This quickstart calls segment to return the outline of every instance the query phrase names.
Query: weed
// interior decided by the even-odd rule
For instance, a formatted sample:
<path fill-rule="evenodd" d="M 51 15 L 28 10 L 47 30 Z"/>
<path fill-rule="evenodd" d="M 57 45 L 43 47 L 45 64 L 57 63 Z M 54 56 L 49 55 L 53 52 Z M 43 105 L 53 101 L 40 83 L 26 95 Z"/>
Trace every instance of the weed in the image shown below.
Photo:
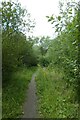
<path fill-rule="evenodd" d="M 36 79 L 37 84 L 37 88 L 38 102 L 38 106 L 39 112 L 41 117 L 46 118 L 74 118 L 78 117 L 78 105 L 76 101 L 75 100 L 75 92 L 73 88 L 73 86 L 71 86 L 67 88 L 66 84 L 66 80 L 64 78 L 63 80 L 64 74 L 64 72 L 60 71 L 58 72 L 52 69 L 46 68 L 44 69 L 40 67 L 39 68 Z"/>
<path fill-rule="evenodd" d="M 3 112 L 2 117 L 5 118 L 16 118 L 20 117 L 23 113 L 23 104 L 25 99 L 26 89 L 28 88 L 28 84 L 31 79 L 33 72 L 34 74 L 35 69 L 33 68 L 30 69 L 24 68 L 22 69 L 21 69 L 18 71 L 12 74 L 14 75 L 11 76 L 11 80 L 9 81 L 11 81 L 7 86 L 3 88 L 3 93 L 2 98 L 3 96 L 2 104 L 3 102 L 2 109 L 3 111 L 2 114 Z"/>

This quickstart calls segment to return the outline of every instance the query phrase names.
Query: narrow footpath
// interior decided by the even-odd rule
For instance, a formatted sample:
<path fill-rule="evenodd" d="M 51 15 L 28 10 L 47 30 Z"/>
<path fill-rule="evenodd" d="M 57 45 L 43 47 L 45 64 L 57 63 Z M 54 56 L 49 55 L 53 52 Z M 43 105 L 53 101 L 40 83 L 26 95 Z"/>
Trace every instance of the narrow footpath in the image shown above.
<path fill-rule="evenodd" d="M 26 100 L 24 106 L 24 113 L 23 118 L 37 118 L 38 117 L 37 114 L 37 102 L 36 89 L 36 85 L 35 78 L 36 74 L 33 74 L 31 81 L 29 84 L 29 88 L 28 88 Z"/>

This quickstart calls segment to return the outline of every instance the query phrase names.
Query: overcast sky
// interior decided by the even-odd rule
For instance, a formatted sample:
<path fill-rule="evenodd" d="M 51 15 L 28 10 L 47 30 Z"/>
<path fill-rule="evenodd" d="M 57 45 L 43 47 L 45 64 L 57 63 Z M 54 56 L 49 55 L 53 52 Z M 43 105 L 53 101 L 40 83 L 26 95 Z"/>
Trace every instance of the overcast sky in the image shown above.
<path fill-rule="evenodd" d="M 46 16 L 48 15 L 52 15 L 53 14 L 57 15 L 59 12 L 58 6 L 59 4 L 58 5 L 59 0 L 18 0 L 21 2 L 22 6 L 26 7 L 26 9 L 27 9 L 30 14 L 31 12 L 31 16 L 34 20 L 35 18 L 36 24 L 34 31 L 34 34 L 32 35 L 37 36 L 51 36 L 52 37 L 54 33 L 54 29 L 52 29 L 52 25 L 51 24 L 47 22 L 47 20 Z"/>

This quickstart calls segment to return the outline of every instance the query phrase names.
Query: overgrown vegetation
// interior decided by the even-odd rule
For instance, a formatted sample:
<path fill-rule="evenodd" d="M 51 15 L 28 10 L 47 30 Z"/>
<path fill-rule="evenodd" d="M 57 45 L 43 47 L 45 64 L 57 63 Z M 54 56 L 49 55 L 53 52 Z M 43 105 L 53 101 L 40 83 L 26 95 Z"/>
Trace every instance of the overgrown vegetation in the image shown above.
<path fill-rule="evenodd" d="M 80 85 L 80 68 L 79 70 L 80 64 L 80 58 L 79 53 L 80 55 L 80 49 L 79 51 L 80 47 L 79 45 L 80 43 L 80 19 L 79 21 L 80 15 L 80 5 L 79 1 L 78 3 L 74 1 L 68 2 L 62 1 L 64 2 L 60 2 L 60 15 L 58 16 L 50 16 L 52 17 L 46 16 L 48 17 L 48 21 L 51 21 L 52 24 L 54 24 L 55 30 L 58 34 L 58 38 L 57 36 L 56 39 L 52 42 L 53 46 L 51 44 L 51 48 L 49 50 L 50 52 L 48 53 L 54 52 L 54 57 L 51 57 L 51 55 L 47 55 L 52 58 L 50 59 L 52 62 L 53 63 L 52 66 L 58 66 L 58 67 L 63 69 L 65 73 L 68 80 L 68 84 L 73 83 L 77 91 L 77 98 L 78 102 L 80 102 L 79 97 Z M 65 10 L 64 8 L 65 5 Z"/>
<path fill-rule="evenodd" d="M 28 84 L 31 79 L 32 75 L 35 70 L 36 69 L 31 68 L 37 65 L 37 58 L 33 50 L 33 42 L 29 40 L 30 39 L 26 37 L 25 32 L 29 32 L 28 33 L 34 28 L 34 21 L 32 21 L 30 15 L 27 11 L 27 10 L 22 8 L 20 3 L 18 2 L 2 2 L 2 7 L 0 10 L 2 13 L 2 23 L 3 27 L 2 32 L 2 74 L 3 92 L 2 98 L 3 107 L 2 105 L 3 112 L 2 117 L 5 118 L 16 118 L 21 116 L 23 109 L 22 107 L 24 102 L 26 89 L 27 89 Z M 24 17 L 26 17 L 26 21 L 25 19 Z"/>
<path fill-rule="evenodd" d="M 11 74 L 14 71 L 20 66 L 26 65 L 27 66 L 33 66 L 37 64 L 37 61 L 34 53 L 33 52 L 32 46 L 33 46 L 32 42 L 29 41 L 28 38 L 26 40 L 26 35 L 23 33 L 24 29 L 29 29 L 30 32 L 30 27 L 31 23 L 29 22 L 30 20 L 29 15 L 25 9 L 22 9 L 20 3 L 8 2 L 2 2 L 2 15 L 3 19 L 2 24 L 3 24 L 2 39 L 3 37 L 2 42 L 2 51 L 3 51 L 2 53 L 3 59 L 2 63 L 3 71 L 2 70 L 3 74 L 3 78 L 4 82 L 2 83 L 4 83 L 8 80 L 7 76 L 9 76 L 9 79 Z M 28 21 L 24 21 L 23 17 L 25 16 L 26 14 L 27 16 Z M 34 60 L 34 61 L 32 60 L 33 58 Z"/>
<path fill-rule="evenodd" d="M 56 33 L 57 31 L 57 37 L 51 41 L 51 42 L 48 47 L 48 49 L 45 55 L 44 54 L 44 58 L 46 58 L 46 64 L 48 63 L 49 70 L 45 70 L 47 69 L 45 67 L 44 70 L 40 69 L 37 78 L 37 83 L 39 98 L 39 109 L 41 113 L 42 117 L 57 118 L 55 117 L 66 118 L 75 118 L 79 117 L 79 109 L 78 109 L 80 102 L 80 98 L 79 94 L 80 88 L 80 68 L 79 70 L 80 62 L 80 58 L 79 56 L 80 52 L 79 47 L 80 49 L 79 43 L 80 45 L 80 30 L 79 32 L 80 26 L 79 21 L 80 13 L 79 15 L 80 6 L 75 2 L 70 2 L 62 1 L 64 2 L 60 2 L 60 12 L 59 16 L 56 16 L 52 15 L 51 17 L 47 16 L 49 22 L 54 26 L 55 30 Z M 61 93 L 65 92 L 64 93 L 64 94 Z"/>
<path fill-rule="evenodd" d="M 37 87 L 38 103 L 38 108 L 40 116 L 40 117 L 45 118 L 78 118 L 78 104 L 76 100 L 76 93 L 73 85 L 72 85 L 69 87 L 68 87 L 66 82 L 66 78 L 64 78 L 64 72 L 61 70 L 57 71 L 54 69 L 49 68 L 51 67 L 45 68 L 43 68 L 39 67 L 37 77 L 36 76 Z"/>
<path fill-rule="evenodd" d="M 2 107 L 2 114 L 3 112 L 2 117 L 5 118 L 19 118 L 19 117 L 21 118 L 23 114 L 23 107 L 25 100 L 25 98 L 27 91 L 26 91 L 28 87 L 28 83 L 30 82 L 33 72 L 34 74 L 35 68 L 30 69 L 24 68 L 19 69 L 16 73 L 15 71 L 10 78 L 10 82 L 7 86 L 3 88 L 3 93 L 2 98 L 3 96 L 2 104 L 3 102 Z"/>
<path fill-rule="evenodd" d="M 30 15 L 27 10 L 22 8 L 20 3 L 12 2 L 2 2 L 2 7 L 0 10 L 2 13 L 2 23 L 3 27 L 2 34 L 2 58 L 3 56 L 2 62 L 3 92 L 3 118 L 13 117 L 15 118 L 19 117 L 22 113 L 22 105 L 24 101 L 25 94 L 26 88 L 27 87 L 30 80 L 33 72 L 32 67 L 37 66 L 38 63 L 39 65 L 39 69 L 36 77 L 37 87 L 37 91 L 39 107 L 39 110 L 41 117 L 56 118 L 77 118 L 79 114 L 78 107 L 80 107 L 80 95 L 79 97 L 80 89 L 80 4 L 74 1 L 69 2 L 63 1 L 59 2 L 60 12 L 59 16 L 47 16 L 48 20 L 52 25 L 55 29 L 55 33 L 57 33 L 57 35 L 54 39 L 47 36 L 48 37 L 26 37 L 26 31 L 28 35 L 28 33 L 32 32 L 32 30 L 35 26 L 35 24 L 34 19 L 32 22 Z"/>

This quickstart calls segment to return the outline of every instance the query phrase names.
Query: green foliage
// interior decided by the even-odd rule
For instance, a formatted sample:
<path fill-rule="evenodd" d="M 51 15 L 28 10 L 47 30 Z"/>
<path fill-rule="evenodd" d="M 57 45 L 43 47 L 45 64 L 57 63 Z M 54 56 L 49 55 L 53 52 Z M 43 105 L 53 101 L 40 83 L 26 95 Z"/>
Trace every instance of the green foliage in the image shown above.
<path fill-rule="evenodd" d="M 65 73 L 70 80 L 70 77 L 75 78 L 76 72 L 76 68 L 77 68 L 76 64 L 77 56 L 77 51 L 75 43 L 77 42 L 75 42 L 75 38 L 73 35 L 73 39 L 71 33 L 70 34 L 66 33 L 62 33 L 62 34 L 52 41 L 52 43 L 47 53 L 47 56 L 50 63 L 51 61 L 52 65 L 51 65 L 52 67 L 56 66 L 56 67 L 64 69 Z"/>
<path fill-rule="evenodd" d="M 35 45 L 33 47 L 34 50 L 37 55 L 36 57 L 38 58 L 38 63 L 43 66 L 48 66 L 49 63 L 47 59 L 46 60 L 46 55 L 48 50 L 51 43 L 51 39 L 47 36 L 47 37 L 42 36 L 44 37 L 37 38 L 39 37 L 35 38 L 34 39 Z"/>
<path fill-rule="evenodd" d="M 63 32 L 66 28 L 67 27 L 71 24 L 75 16 L 77 16 L 78 7 L 78 3 L 77 3 L 73 0 L 70 2 L 66 1 L 62 0 L 64 1 L 59 1 L 59 7 L 60 9 L 59 16 L 57 16 L 53 15 L 49 17 L 50 16 L 47 16 L 48 20 L 48 22 L 51 22 L 51 25 L 52 23 L 56 33 L 57 31 L 59 35 L 60 34 L 62 30 Z"/>
<path fill-rule="evenodd" d="M 48 61 L 52 64 L 50 66 L 54 67 L 55 66 L 59 68 L 59 69 L 63 69 L 65 73 L 65 78 L 67 75 L 67 81 L 68 85 L 69 85 L 73 84 L 77 91 L 78 91 L 77 94 L 78 98 L 76 99 L 79 99 L 80 97 L 79 98 L 80 84 L 80 55 L 79 57 L 80 53 L 79 47 L 80 45 L 80 24 L 79 26 L 80 20 L 80 7 L 79 3 L 75 2 L 76 1 L 67 2 L 63 0 L 63 2 L 60 2 L 59 7 L 60 5 L 60 12 L 59 16 L 53 16 L 54 19 L 51 19 L 53 17 L 48 17 L 48 21 L 50 19 L 51 24 L 53 24 L 55 29 L 55 33 L 56 31 L 58 34 L 58 36 L 53 40 L 51 45 L 47 53 L 47 57 Z"/>
<path fill-rule="evenodd" d="M 77 21 L 77 37 L 76 35 L 77 39 L 77 46 L 78 50 L 77 61 L 77 76 L 76 74 L 77 82 L 77 89 L 78 101 L 80 104 L 80 95 L 79 97 L 80 91 L 80 1 L 78 4 L 78 8 Z M 80 117 L 80 116 L 79 115 L 79 117 Z"/>
<path fill-rule="evenodd" d="M 41 66 L 46 67 L 49 65 L 49 61 L 47 60 L 45 56 L 43 56 L 39 58 L 39 62 Z"/>
<path fill-rule="evenodd" d="M 26 92 L 27 87 L 28 89 L 28 84 L 31 79 L 33 72 L 34 74 L 35 68 L 28 69 L 24 68 L 19 68 L 19 69 L 18 71 L 13 73 L 10 79 L 12 80 L 10 80 L 11 82 L 4 88 L 3 89 L 3 93 L 2 95 L 3 99 L 3 103 L 2 107 L 3 111 L 2 114 L 3 112 L 2 117 L 5 118 L 18 118 L 22 116 L 23 114 L 23 104 L 25 100 Z"/>
<path fill-rule="evenodd" d="M 78 105 L 75 99 L 75 93 L 76 93 L 74 88 L 71 84 L 71 86 L 67 88 L 66 80 L 64 80 L 64 72 L 62 70 L 56 71 L 55 69 L 51 69 L 51 67 L 46 68 L 42 69 L 43 68 L 39 67 L 38 72 L 36 77 L 37 87 L 38 103 L 38 107 L 40 115 L 43 118 L 77 118 L 78 116 Z"/>
<path fill-rule="evenodd" d="M 2 117 L 2 88 L 0 86 L 0 120 Z"/>
<path fill-rule="evenodd" d="M 2 9 L 0 9 L 0 10 L 2 13 L 2 22 L 3 30 L 8 32 L 6 33 L 9 34 L 13 32 L 14 31 L 25 31 L 25 29 L 28 33 L 34 26 L 34 22 L 32 21 L 31 20 L 30 15 L 27 11 L 26 9 L 22 9 L 21 5 L 18 1 L 16 2 L 2 2 Z M 26 19 L 22 19 L 25 17 L 26 17 Z"/>
<path fill-rule="evenodd" d="M 36 59 L 36 58 L 33 53 L 32 44 L 28 41 L 26 40 L 26 36 L 23 34 L 19 32 L 20 33 L 15 33 L 10 36 L 9 39 L 7 36 L 6 39 L 4 35 L 3 37 L 3 41 L 2 48 L 3 52 L 2 53 L 3 59 L 2 63 L 3 71 L 3 80 L 7 82 L 6 79 L 9 81 L 7 77 L 11 78 L 10 77 L 11 73 L 16 70 L 17 70 L 18 67 L 21 66 L 25 65 L 28 66 L 36 65 L 37 64 Z M 32 63 L 32 59 L 34 59 L 33 61 Z"/>
<path fill-rule="evenodd" d="M 23 34 L 24 30 L 28 29 L 27 30 L 28 33 L 30 30 L 30 28 L 33 28 L 33 21 L 32 23 L 30 19 L 30 15 L 26 10 L 22 8 L 20 3 L 16 2 L 18 3 L 12 2 L 2 2 L 2 9 L 0 9 L 2 12 L 2 23 L 3 27 L 2 36 L 2 52 L 3 50 L 2 54 L 3 60 L 2 58 L 3 75 L 3 83 L 8 82 L 10 78 L 10 76 L 12 73 L 13 72 L 20 66 L 24 66 L 24 65 L 28 66 L 32 66 L 37 64 L 37 59 L 33 51 L 33 45 L 30 41 L 29 43 L 28 37 L 26 40 L 26 35 Z M 27 14 L 27 17 L 26 22 L 24 18 Z M 35 60 L 32 60 L 33 59 Z"/>
<path fill-rule="evenodd" d="M 20 3 L 8 2 L 2 2 L 2 9 L 0 9 L 1 12 L 2 10 L 2 23 L 3 27 L 2 36 L 2 50 L 3 50 L 2 54 L 3 60 L 2 58 L 3 84 L 3 117 L 18 117 L 22 112 L 22 106 L 21 106 L 24 99 L 24 97 L 25 89 L 32 74 L 33 73 L 27 70 L 22 70 L 18 72 L 15 72 L 21 67 L 25 66 L 28 68 L 32 66 L 36 66 L 38 62 L 42 67 L 49 67 L 43 69 L 40 67 L 36 78 L 37 86 L 37 92 L 39 99 L 39 108 L 41 116 L 44 117 L 57 118 L 57 117 L 61 118 L 70 117 L 77 117 L 77 110 L 78 106 L 77 99 L 80 103 L 80 96 L 79 98 L 80 88 L 80 9 L 77 3 L 73 2 L 68 2 L 67 4 L 64 0 L 64 3 L 60 2 L 60 14 L 57 16 L 45 16 L 48 18 L 48 22 L 51 22 L 52 25 L 54 25 L 55 31 L 58 34 L 56 38 L 52 40 L 48 37 L 34 38 L 26 38 L 26 35 L 22 34 L 27 30 L 28 33 L 33 27 L 34 29 L 34 23 L 30 18 L 30 14 L 24 9 L 22 9 Z M 77 97 L 75 101 L 76 94 L 75 96 L 75 90 L 77 90 L 78 97 Z M 23 18 L 27 15 L 27 21 Z M 19 90 L 20 94 L 16 92 Z M 30 73 L 30 76 L 27 75 Z M 66 6 L 65 8 L 64 10 L 64 6 Z"/>

